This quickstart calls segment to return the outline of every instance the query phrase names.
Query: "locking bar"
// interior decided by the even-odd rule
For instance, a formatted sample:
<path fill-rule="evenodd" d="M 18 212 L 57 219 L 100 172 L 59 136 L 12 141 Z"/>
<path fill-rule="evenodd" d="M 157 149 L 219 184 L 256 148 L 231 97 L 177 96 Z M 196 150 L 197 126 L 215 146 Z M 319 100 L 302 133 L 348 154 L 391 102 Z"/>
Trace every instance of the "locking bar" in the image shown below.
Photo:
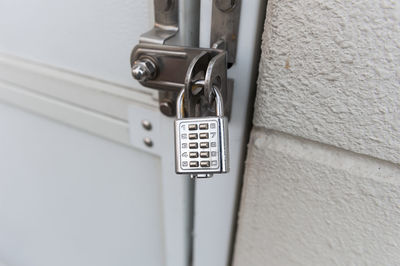
<path fill-rule="evenodd" d="M 193 59 L 201 53 L 206 53 L 211 58 L 217 55 L 227 53 L 223 50 L 208 48 L 199 48 L 179 46 L 158 45 L 141 43 L 133 49 L 131 56 L 132 74 L 143 86 L 159 90 L 174 91 L 179 92 L 179 90 L 185 86 L 185 80 L 188 69 Z M 207 69 L 207 65 L 203 65 L 203 69 Z"/>

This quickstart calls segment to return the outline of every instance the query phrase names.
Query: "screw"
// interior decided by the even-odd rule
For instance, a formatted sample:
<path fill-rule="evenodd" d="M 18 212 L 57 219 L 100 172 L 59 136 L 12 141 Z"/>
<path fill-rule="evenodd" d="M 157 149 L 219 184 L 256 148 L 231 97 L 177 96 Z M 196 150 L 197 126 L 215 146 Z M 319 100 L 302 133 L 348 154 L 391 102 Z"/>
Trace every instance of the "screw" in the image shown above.
<path fill-rule="evenodd" d="M 144 144 L 149 147 L 152 147 L 153 146 L 153 142 L 149 137 L 145 137 L 143 140 Z"/>
<path fill-rule="evenodd" d="M 142 120 L 141 123 L 144 129 L 148 130 L 149 132 L 152 128 L 152 125 L 150 121 L 146 120 Z"/>
<path fill-rule="evenodd" d="M 157 73 L 157 67 L 155 63 L 150 59 L 146 58 L 143 59 L 140 59 L 135 61 L 132 67 L 132 76 L 137 80 L 143 82 L 149 79 L 154 79 Z"/>
<path fill-rule="evenodd" d="M 175 113 L 172 102 L 169 100 L 164 100 L 160 102 L 159 106 L 160 110 L 164 115 L 169 116 L 174 116 Z"/>

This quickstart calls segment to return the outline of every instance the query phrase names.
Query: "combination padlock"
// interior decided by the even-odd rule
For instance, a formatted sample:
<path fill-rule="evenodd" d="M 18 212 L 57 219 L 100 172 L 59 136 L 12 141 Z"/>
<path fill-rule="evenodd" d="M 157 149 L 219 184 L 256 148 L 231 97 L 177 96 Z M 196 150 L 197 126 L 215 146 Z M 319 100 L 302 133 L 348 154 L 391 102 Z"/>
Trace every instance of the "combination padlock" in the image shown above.
<path fill-rule="evenodd" d="M 228 121 L 224 114 L 224 108 L 221 94 L 218 88 L 213 87 L 215 98 L 215 104 L 216 116 L 202 117 L 196 117 L 184 118 L 184 111 L 183 107 L 184 95 L 184 89 L 181 90 L 177 99 L 177 118 L 175 121 L 175 166 L 177 174 L 190 174 L 192 178 L 197 177 L 211 177 L 216 173 L 227 173 L 229 170 L 229 156 L 228 133 Z"/>

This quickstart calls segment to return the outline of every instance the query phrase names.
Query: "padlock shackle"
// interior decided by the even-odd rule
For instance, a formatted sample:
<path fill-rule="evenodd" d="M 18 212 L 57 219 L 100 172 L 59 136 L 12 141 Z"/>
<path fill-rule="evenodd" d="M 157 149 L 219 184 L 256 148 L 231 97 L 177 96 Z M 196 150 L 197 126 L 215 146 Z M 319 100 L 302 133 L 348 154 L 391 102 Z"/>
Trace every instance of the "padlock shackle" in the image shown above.
<path fill-rule="evenodd" d="M 182 119 L 184 116 L 184 107 L 183 102 L 184 98 L 185 88 L 182 88 L 179 93 L 177 98 L 176 105 L 176 113 L 177 119 Z"/>
<path fill-rule="evenodd" d="M 219 117 L 223 117 L 224 115 L 224 108 L 222 95 L 219 89 L 215 86 L 212 87 L 215 94 L 216 114 Z"/>
<path fill-rule="evenodd" d="M 216 116 L 221 117 L 225 116 L 224 115 L 224 108 L 222 95 L 219 89 L 215 86 L 212 87 L 215 95 L 215 102 L 216 106 L 215 108 Z M 177 119 L 181 119 L 184 118 L 184 98 L 185 88 L 182 88 L 178 95 L 176 103 L 176 109 Z"/>

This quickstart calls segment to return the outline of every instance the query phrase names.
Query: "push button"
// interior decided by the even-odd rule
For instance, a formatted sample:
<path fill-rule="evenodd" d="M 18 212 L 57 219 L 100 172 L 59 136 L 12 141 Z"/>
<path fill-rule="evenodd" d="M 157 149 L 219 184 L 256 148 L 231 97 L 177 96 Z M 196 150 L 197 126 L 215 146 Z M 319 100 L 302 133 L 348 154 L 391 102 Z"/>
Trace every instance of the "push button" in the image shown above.
<path fill-rule="evenodd" d="M 207 151 L 202 151 L 204 152 L 200 152 L 200 157 L 203 158 L 209 158 L 209 152 Z"/>
<path fill-rule="evenodd" d="M 209 167 L 210 165 L 210 161 L 201 161 L 200 163 L 201 167 Z"/>
<path fill-rule="evenodd" d="M 198 152 L 190 152 L 189 155 L 190 158 L 198 158 L 198 154 L 199 156 Z"/>
<path fill-rule="evenodd" d="M 209 138 L 209 134 L 207 133 L 200 133 L 200 139 L 208 139 Z M 189 137 L 190 139 L 190 134 Z"/>
<path fill-rule="evenodd" d="M 197 124 L 189 124 L 188 128 L 190 129 L 188 130 L 197 130 Z"/>
<path fill-rule="evenodd" d="M 190 133 L 189 135 L 189 139 L 194 140 L 192 139 L 197 139 L 198 138 L 198 134 L 196 133 Z"/>
<path fill-rule="evenodd" d="M 189 148 L 192 149 L 197 149 L 198 147 L 198 143 L 194 142 L 193 143 L 189 143 Z"/>
<path fill-rule="evenodd" d="M 196 161 L 190 161 L 189 165 L 191 166 L 189 167 L 198 167 L 199 165 L 200 164 Z"/>
<path fill-rule="evenodd" d="M 201 142 L 200 144 L 200 148 L 209 148 L 209 143 L 207 142 Z"/>
<path fill-rule="evenodd" d="M 208 128 L 208 124 L 207 123 L 203 123 L 199 125 L 200 130 L 207 130 Z"/>

